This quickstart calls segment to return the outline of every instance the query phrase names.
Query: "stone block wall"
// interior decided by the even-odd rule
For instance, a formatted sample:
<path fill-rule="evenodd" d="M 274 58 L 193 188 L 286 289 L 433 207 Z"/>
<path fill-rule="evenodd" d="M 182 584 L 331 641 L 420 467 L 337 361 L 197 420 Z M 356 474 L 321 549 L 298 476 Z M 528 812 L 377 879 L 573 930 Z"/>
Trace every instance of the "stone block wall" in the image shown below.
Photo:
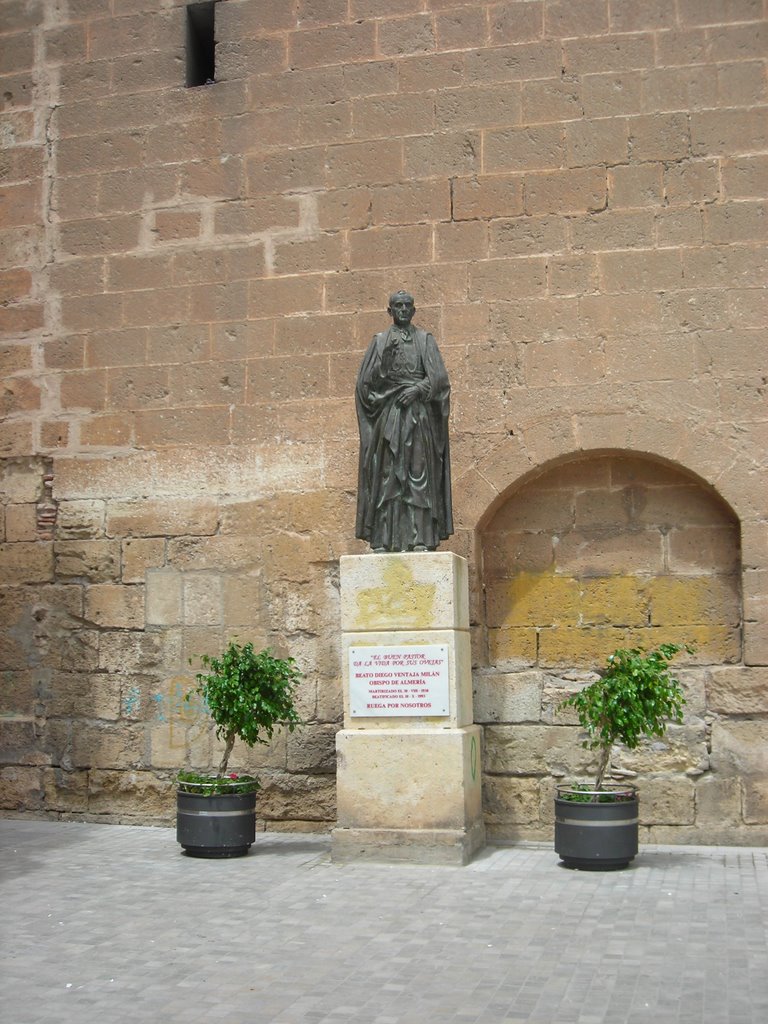
<path fill-rule="evenodd" d="M 485 725 L 485 787 L 489 834 L 502 839 L 547 837 L 552 831 L 554 786 L 558 781 L 594 778 L 596 755 L 583 750 L 576 715 L 558 706 L 574 690 L 595 678 L 594 672 L 618 646 L 650 649 L 663 642 L 692 644 L 695 654 L 676 658 L 674 671 L 685 685 L 686 707 L 683 725 L 672 725 L 666 736 L 632 751 L 617 749 L 613 759 L 614 779 L 638 783 L 645 837 L 662 842 L 747 842 L 764 834 L 759 807 L 763 791 L 765 736 L 760 722 L 768 709 L 768 676 L 764 667 L 742 666 L 742 615 L 740 529 L 732 511 L 707 488 L 679 471 L 653 461 L 614 455 L 593 456 L 564 462 L 538 475 L 509 497 L 489 522 L 483 534 L 486 665 L 475 672 L 475 717 Z"/>
<path fill-rule="evenodd" d="M 483 550 L 488 658 L 493 665 L 590 668 L 603 661 L 605 655 L 618 646 L 650 647 L 662 642 L 686 642 L 697 647 L 698 661 L 713 664 L 741 661 L 741 587 L 739 526 L 729 508 L 689 477 L 660 464 L 635 458 L 595 456 L 559 465 L 525 485 L 507 500 L 483 532 Z"/>
<path fill-rule="evenodd" d="M 738 630 L 722 622 L 721 661 L 703 681 L 712 690 L 723 773 L 695 782 L 698 823 L 738 797 L 741 830 L 765 830 L 764 769 L 744 753 L 765 728 L 759 672 L 768 659 L 768 533 L 765 515 L 765 381 L 766 13 L 762 1 L 506 0 L 221 0 L 216 5 L 216 82 L 186 89 L 185 4 L 174 0 L 0 0 L 0 366 L 2 370 L 0 561 L 3 798 L 5 812 L 99 816 L 116 820 L 169 820 L 175 764 L 205 762 L 213 742 L 193 708 L 179 700 L 194 675 L 188 660 L 237 636 L 294 655 L 308 676 L 301 695 L 307 728 L 252 756 L 265 767 L 264 817 L 272 827 L 326 828 L 334 821 L 333 736 L 341 717 L 337 571 L 339 555 L 363 551 L 353 534 L 357 441 L 352 395 L 356 370 L 370 335 L 384 325 L 387 295 L 401 286 L 415 293 L 419 323 L 436 334 L 451 376 L 456 551 L 470 559 L 476 663 L 489 669 L 483 565 L 486 528 L 511 495 L 546 468 L 590 452 L 646 456 L 695 480 L 725 502 L 741 532 Z M 653 588 L 629 593 L 632 565 L 617 561 L 606 584 L 615 607 L 642 615 Z M 671 770 L 659 779 L 659 806 L 670 807 L 672 788 L 695 784 Z M 566 669 L 562 649 L 545 671 Z M 489 631 L 514 628 L 504 616 Z"/>

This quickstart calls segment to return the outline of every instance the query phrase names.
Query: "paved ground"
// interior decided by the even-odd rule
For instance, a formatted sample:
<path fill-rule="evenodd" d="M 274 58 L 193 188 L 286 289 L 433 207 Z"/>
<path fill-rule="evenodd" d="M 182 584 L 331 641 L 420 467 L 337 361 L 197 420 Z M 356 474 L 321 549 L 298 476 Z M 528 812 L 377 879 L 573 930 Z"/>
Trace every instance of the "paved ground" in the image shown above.
<path fill-rule="evenodd" d="M 172 831 L 153 828 L 0 820 L 0 1021 L 4 1024 L 198 1024 L 569 1024 L 766 1024 L 768 1020 L 768 849 L 644 847 L 630 870 L 614 873 L 573 872 L 560 867 L 552 849 L 532 846 L 489 849 L 467 868 L 331 864 L 328 837 L 261 834 L 247 858 L 216 862 L 181 856 Z"/>

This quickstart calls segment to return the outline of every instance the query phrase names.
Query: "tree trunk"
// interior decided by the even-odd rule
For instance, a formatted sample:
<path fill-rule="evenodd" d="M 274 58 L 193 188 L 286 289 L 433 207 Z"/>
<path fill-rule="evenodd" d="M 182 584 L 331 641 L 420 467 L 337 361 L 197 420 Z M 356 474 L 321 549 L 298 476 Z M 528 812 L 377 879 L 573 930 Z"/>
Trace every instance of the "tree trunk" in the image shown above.
<path fill-rule="evenodd" d="M 601 748 L 597 775 L 595 784 L 595 788 L 598 792 L 602 789 L 604 777 L 610 763 L 611 746 Z"/>
<path fill-rule="evenodd" d="M 236 736 L 234 732 L 227 735 L 226 740 L 224 753 L 218 770 L 217 777 L 222 777 L 226 771 L 228 763 L 234 744 Z"/>

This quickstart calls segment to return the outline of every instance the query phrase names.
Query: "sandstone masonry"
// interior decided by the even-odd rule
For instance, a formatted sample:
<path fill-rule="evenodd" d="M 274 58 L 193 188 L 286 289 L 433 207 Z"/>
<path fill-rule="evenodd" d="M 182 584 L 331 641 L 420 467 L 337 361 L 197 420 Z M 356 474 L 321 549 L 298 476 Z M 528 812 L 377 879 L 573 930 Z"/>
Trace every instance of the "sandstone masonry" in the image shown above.
<path fill-rule="evenodd" d="M 575 727 L 556 707 L 619 642 L 693 641 L 697 653 L 681 670 L 689 695 L 687 717 L 660 750 L 618 756 L 616 770 L 639 776 L 646 837 L 666 842 L 768 842 L 768 528 L 766 524 L 766 47 L 768 20 L 763 0 L 637 0 L 396 0 L 221 0 L 215 5 L 216 73 L 212 84 L 185 88 L 185 4 L 172 0 L 0 1 L 0 365 L 3 375 L 0 434 L 0 772 L 2 813 L 166 822 L 173 814 L 173 776 L 180 765 L 208 766 L 216 743 L 198 706 L 184 701 L 200 656 L 244 638 L 295 656 L 307 676 L 300 695 L 306 728 L 236 760 L 263 773 L 262 820 L 268 828 L 327 829 L 335 822 L 334 737 L 342 718 L 338 573 L 339 556 L 364 552 L 353 536 L 357 447 L 352 387 L 363 350 L 384 323 L 388 292 L 403 286 L 416 294 L 417 320 L 437 337 L 451 376 L 455 533 L 448 547 L 469 559 L 476 720 L 485 726 L 484 803 L 488 833 L 502 839 L 551 835 L 551 788 L 561 775 L 590 770 Z"/>

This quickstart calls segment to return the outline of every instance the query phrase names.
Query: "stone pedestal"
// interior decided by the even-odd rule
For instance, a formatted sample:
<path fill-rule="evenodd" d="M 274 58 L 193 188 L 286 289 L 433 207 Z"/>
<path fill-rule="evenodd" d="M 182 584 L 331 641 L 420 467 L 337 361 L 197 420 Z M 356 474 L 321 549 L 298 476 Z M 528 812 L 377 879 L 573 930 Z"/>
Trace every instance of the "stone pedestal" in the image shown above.
<path fill-rule="evenodd" d="M 422 552 L 341 557 L 341 602 L 345 727 L 337 734 L 337 777 L 338 825 L 332 835 L 333 860 L 363 859 L 464 865 L 485 842 L 481 802 L 480 728 L 472 724 L 472 693 L 466 560 L 452 553 Z"/>

